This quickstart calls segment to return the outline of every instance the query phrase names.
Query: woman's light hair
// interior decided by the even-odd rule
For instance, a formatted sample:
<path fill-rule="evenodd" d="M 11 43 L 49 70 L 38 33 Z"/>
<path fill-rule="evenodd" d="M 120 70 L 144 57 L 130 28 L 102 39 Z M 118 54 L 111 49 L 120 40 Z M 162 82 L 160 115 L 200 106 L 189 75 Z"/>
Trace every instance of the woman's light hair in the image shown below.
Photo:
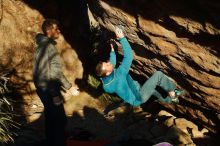
<path fill-rule="evenodd" d="M 99 62 L 96 67 L 96 72 L 97 76 L 103 77 L 104 75 L 105 77 L 106 71 L 103 65 L 103 62 Z"/>

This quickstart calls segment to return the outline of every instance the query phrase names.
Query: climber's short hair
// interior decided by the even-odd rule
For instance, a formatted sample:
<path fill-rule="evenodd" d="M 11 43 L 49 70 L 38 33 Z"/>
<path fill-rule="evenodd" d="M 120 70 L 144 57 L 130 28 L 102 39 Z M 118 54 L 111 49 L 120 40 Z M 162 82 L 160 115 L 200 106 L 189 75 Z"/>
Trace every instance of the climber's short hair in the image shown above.
<path fill-rule="evenodd" d="M 47 34 L 47 30 L 51 28 L 54 24 L 59 25 L 59 22 L 57 20 L 53 19 L 45 19 L 42 25 L 42 30 L 44 34 Z"/>
<path fill-rule="evenodd" d="M 103 69 L 103 62 L 100 61 L 96 66 L 96 74 L 97 76 L 102 77 L 106 75 L 106 70 Z"/>

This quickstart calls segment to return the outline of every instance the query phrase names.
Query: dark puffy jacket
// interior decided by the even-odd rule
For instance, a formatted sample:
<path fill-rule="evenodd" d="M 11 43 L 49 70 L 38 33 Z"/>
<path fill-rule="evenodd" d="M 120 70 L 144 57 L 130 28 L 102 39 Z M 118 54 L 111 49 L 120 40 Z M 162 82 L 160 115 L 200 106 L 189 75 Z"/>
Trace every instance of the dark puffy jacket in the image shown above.
<path fill-rule="evenodd" d="M 58 96 L 62 85 L 65 89 L 69 89 L 71 87 L 71 83 L 67 80 L 62 71 L 61 66 L 61 60 L 58 52 L 55 46 L 56 42 L 42 34 L 38 34 L 36 37 L 36 42 L 38 46 L 36 50 L 34 63 L 33 70 L 33 78 L 36 88 L 40 88 L 48 91 L 51 96 Z"/>

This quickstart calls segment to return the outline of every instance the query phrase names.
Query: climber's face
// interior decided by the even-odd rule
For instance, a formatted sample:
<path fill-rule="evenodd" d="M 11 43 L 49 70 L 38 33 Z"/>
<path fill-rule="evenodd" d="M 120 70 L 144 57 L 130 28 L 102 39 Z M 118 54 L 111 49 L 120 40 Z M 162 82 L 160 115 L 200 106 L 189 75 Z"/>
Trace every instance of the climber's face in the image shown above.
<path fill-rule="evenodd" d="M 54 39 L 58 39 L 60 34 L 60 31 L 58 26 L 56 25 L 58 24 L 54 24 L 49 28 L 48 28 L 47 32 L 47 36 L 50 38 Z"/>

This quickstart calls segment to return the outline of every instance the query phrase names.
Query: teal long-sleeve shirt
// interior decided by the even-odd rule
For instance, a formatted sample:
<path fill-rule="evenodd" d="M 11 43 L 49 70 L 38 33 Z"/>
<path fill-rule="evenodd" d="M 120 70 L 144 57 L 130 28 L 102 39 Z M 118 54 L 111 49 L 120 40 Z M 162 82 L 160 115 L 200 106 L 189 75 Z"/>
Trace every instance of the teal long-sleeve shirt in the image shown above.
<path fill-rule="evenodd" d="M 112 73 L 108 76 L 101 78 L 101 79 L 103 83 L 103 88 L 105 91 L 106 92 L 111 93 L 115 93 L 126 102 L 134 106 L 137 106 L 141 104 L 141 99 L 139 89 L 140 91 L 140 85 L 137 81 L 133 80 L 131 76 L 129 74 L 129 70 L 131 66 L 133 58 L 133 55 L 131 47 L 129 43 L 125 37 L 124 37 L 120 39 L 120 42 L 122 46 L 123 54 L 123 59 L 121 63 L 118 68 L 115 68 Z M 111 51 L 110 56 L 110 61 L 113 66 L 117 65 L 116 64 L 116 56 L 114 51 Z"/>

